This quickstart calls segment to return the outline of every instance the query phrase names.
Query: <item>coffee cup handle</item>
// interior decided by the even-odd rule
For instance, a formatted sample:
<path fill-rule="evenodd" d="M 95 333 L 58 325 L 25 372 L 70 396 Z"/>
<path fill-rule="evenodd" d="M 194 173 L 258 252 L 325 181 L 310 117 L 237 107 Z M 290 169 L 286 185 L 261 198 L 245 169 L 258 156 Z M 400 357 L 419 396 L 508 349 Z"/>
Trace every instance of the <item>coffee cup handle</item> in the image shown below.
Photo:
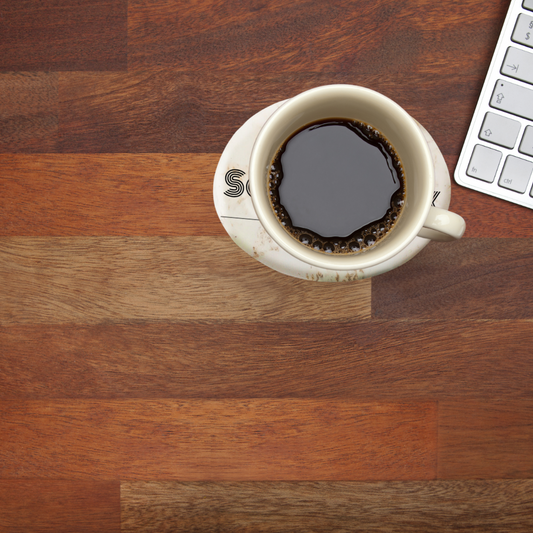
<path fill-rule="evenodd" d="M 464 219 L 460 216 L 447 210 L 438 208 L 431 206 L 428 216 L 418 236 L 438 241 L 452 241 L 461 238 L 464 233 L 466 225 Z"/>

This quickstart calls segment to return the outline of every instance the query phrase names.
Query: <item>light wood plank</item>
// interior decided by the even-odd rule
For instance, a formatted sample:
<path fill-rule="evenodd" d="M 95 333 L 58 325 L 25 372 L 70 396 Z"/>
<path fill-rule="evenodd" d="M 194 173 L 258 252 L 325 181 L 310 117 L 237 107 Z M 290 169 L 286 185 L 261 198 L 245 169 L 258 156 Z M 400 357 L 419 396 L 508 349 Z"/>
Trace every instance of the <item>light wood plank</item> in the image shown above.
<path fill-rule="evenodd" d="M 78 155 L 24 155 L 0 154 L 0 234 L 6 236 L 103 236 L 107 235 L 148 236 L 227 235 L 214 210 L 212 193 L 214 175 L 220 154 L 140 155 L 116 154 Z"/>
<path fill-rule="evenodd" d="M 533 478 L 533 400 L 518 400 L 466 401 L 458 399 L 439 403 L 439 479 L 456 479 L 525 478 Z"/>
<path fill-rule="evenodd" d="M 432 402 L 360 403 L 345 401 L 279 400 L 255 400 L 181 401 L 175 400 L 71 401 L 40 401 L 0 402 L 0 470 L 5 478 L 138 479 L 195 481 L 208 480 L 374 480 L 433 479 L 436 473 L 436 404 Z"/>
<path fill-rule="evenodd" d="M 191 532 L 216 532 L 243 531 L 266 532 L 292 531 L 297 532 L 387 532 L 400 531 L 405 533 L 427 531 L 437 532 L 466 531 L 482 533 L 519 532 L 529 533 L 533 528 L 533 480 L 519 481 L 405 482 L 352 483 L 346 482 L 284 483 L 205 483 L 125 482 L 121 484 L 122 518 L 122 532 L 137 533 L 156 531 Z"/>
<path fill-rule="evenodd" d="M 323 284 L 295 279 L 275 272 L 254 260 L 234 244 L 229 238 L 196 237 L 142 238 L 107 237 L 11 238 L 0 238 L 0 324 L 9 324 L 122 322 L 132 320 L 167 320 L 182 321 L 205 320 L 271 321 L 300 320 L 350 320 L 370 317 L 370 280 L 345 284 Z"/>
<path fill-rule="evenodd" d="M 119 533 L 121 529 L 120 506 L 120 485 L 118 481 L 94 481 L 46 480 L 33 479 L 33 480 L 0 479 L 0 531 L 14 533 L 70 533 L 74 531 L 81 533 Z"/>
<path fill-rule="evenodd" d="M 140 324 L 56 325 L 35 325 L 0 327 L 0 399 L 117 398 L 350 398 L 362 400 L 432 399 L 475 398 L 531 398 L 533 378 L 533 321 L 376 321 L 361 320 L 344 323 L 320 322 L 289 322 Z"/>

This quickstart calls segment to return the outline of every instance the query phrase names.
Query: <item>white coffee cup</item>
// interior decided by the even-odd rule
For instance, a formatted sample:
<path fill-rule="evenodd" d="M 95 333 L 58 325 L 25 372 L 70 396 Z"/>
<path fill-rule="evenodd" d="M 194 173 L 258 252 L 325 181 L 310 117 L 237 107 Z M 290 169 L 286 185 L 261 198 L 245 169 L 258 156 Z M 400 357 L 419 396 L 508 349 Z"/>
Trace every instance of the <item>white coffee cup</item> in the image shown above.
<path fill-rule="evenodd" d="M 394 269 L 394 258 L 418 236 L 434 240 L 447 241 L 458 239 L 464 234 L 465 223 L 462 217 L 449 211 L 432 206 L 435 177 L 435 167 L 429 147 L 418 124 L 403 108 L 387 97 L 371 89 L 350 85 L 328 85 L 306 91 L 288 100 L 277 109 L 263 126 L 254 144 L 249 165 L 250 190 L 254 208 L 261 224 L 274 241 L 287 252 L 303 262 L 319 267 L 334 270 L 355 270 L 368 268 L 392 259 Z M 280 223 L 272 209 L 269 197 L 268 178 L 271 162 L 281 146 L 293 133 L 310 123 L 327 118 L 345 118 L 369 124 L 383 134 L 390 142 L 399 156 L 405 172 L 406 195 L 402 213 L 390 232 L 374 246 L 356 253 L 338 254 L 316 251 L 301 243 L 288 233 Z"/>

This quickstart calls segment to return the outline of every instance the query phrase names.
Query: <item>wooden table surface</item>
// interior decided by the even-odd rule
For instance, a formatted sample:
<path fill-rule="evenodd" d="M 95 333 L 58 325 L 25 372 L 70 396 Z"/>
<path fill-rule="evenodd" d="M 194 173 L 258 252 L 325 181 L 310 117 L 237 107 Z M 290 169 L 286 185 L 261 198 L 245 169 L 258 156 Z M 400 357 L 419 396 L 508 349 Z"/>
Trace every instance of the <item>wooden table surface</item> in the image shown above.
<path fill-rule="evenodd" d="M 0 15 L 0 532 L 288 531 L 339 532 L 440 531 L 533 532 L 533 212 L 452 184 L 452 208 L 468 222 L 464 239 L 453 243 L 432 243 L 406 265 L 381 277 L 349 283 L 316 283 L 291 278 L 270 270 L 236 247 L 218 220 L 211 195 L 217 160 L 231 136 L 253 113 L 311 87 L 332 83 L 350 83 L 374 88 L 397 101 L 435 137 L 452 174 L 508 5 L 508 0 L 351 0 L 1 0 Z"/>

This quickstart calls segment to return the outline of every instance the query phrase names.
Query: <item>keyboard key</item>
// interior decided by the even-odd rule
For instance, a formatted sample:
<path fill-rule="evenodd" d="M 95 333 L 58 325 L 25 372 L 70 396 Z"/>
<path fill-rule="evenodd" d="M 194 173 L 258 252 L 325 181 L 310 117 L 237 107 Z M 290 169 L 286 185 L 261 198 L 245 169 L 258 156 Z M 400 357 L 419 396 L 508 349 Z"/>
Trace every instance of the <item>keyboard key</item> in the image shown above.
<path fill-rule="evenodd" d="M 479 138 L 488 142 L 508 148 L 513 148 L 516 142 L 520 129 L 520 122 L 494 113 L 486 113 L 484 121 L 479 134 Z"/>
<path fill-rule="evenodd" d="M 522 44 L 529 47 L 533 47 L 533 17 L 525 14 L 519 14 L 512 36 L 512 41 Z"/>
<path fill-rule="evenodd" d="M 498 185 L 504 188 L 520 193 L 524 193 L 532 173 L 533 173 L 533 163 L 529 161 L 513 156 L 508 156 L 505 163 Z"/>
<path fill-rule="evenodd" d="M 533 120 L 533 90 L 499 79 L 496 84 L 490 102 L 491 107 L 502 110 L 514 115 Z"/>
<path fill-rule="evenodd" d="M 523 2 L 523 6 L 525 9 L 533 11 L 533 0 L 524 0 Z"/>
<path fill-rule="evenodd" d="M 530 84 L 533 84 L 533 53 L 523 50 L 518 49 L 513 47 L 509 47 L 500 71 L 504 75 L 523 81 Z"/>
<path fill-rule="evenodd" d="M 496 174 L 502 155 L 502 153 L 496 150 L 480 145 L 476 145 L 469 163 L 467 171 L 467 175 L 484 181 L 492 183 L 494 181 Z"/>
<path fill-rule="evenodd" d="M 524 154 L 528 155 L 533 156 L 533 126 L 527 126 L 521 142 L 519 147 L 519 151 Z"/>

